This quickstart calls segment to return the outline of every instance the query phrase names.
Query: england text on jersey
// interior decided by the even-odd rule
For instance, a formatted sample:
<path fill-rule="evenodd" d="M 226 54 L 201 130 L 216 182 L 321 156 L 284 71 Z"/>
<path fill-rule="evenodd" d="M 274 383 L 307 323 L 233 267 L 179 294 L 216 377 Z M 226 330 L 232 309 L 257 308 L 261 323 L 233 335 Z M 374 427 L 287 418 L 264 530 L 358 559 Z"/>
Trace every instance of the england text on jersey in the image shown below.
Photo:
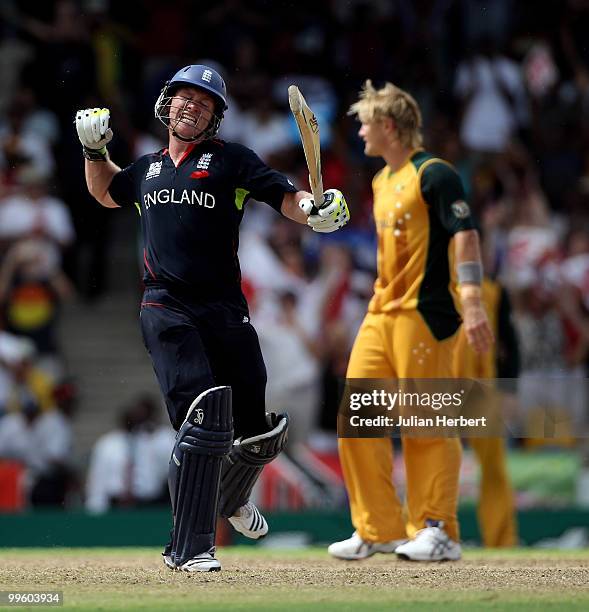
<path fill-rule="evenodd" d="M 214 208 L 215 204 L 215 198 L 212 194 L 205 192 L 185 189 L 181 190 L 177 190 L 173 189 L 162 189 L 144 194 L 143 199 L 146 211 L 153 205 L 160 204 L 182 204 L 204 206 L 204 208 Z"/>

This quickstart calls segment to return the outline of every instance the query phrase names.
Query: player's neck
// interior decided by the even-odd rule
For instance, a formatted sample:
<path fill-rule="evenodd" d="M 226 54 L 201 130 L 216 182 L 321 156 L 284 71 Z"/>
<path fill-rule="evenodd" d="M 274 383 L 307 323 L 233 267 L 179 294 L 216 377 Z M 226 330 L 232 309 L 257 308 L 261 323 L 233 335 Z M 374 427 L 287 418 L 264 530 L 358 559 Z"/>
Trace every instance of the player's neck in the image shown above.
<path fill-rule="evenodd" d="M 413 147 L 400 146 L 396 143 L 393 143 L 384 154 L 383 157 L 390 169 L 394 172 L 398 171 L 403 166 L 414 151 Z"/>
<path fill-rule="evenodd" d="M 187 151 L 191 149 L 197 144 L 202 141 L 199 140 L 188 142 L 183 141 L 171 135 L 169 139 L 169 143 L 168 150 L 170 157 L 176 166 L 179 162 L 186 153 Z"/>

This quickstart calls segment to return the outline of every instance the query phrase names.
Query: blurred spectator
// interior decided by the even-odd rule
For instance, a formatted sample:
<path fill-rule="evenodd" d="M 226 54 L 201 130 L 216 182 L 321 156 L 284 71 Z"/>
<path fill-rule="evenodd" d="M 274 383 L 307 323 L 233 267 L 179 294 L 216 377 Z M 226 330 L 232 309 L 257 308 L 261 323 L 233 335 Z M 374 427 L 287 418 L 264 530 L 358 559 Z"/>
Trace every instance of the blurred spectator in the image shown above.
<path fill-rule="evenodd" d="M 521 358 L 521 370 L 518 385 L 519 403 L 524 412 L 526 435 L 540 438 L 560 437 L 569 444 L 576 428 L 585 421 L 586 401 L 584 362 L 589 354 L 589 335 L 570 286 L 562 284 L 555 291 L 530 278 L 530 284 L 514 293 L 514 325 L 517 332 Z M 555 429 L 559 423 L 562 427 L 557 433 Z"/>
<path fill-rule="evenodd" d="M 243 113 L 240 138 L 244 145 L 257 152 L 260 158 L 267 163 L 273 163 L 273 159 L 286 148 L 291 147 L 288 125 L 289 118 L 283 113 L 278 112 L 273 102 L 269 81 L 262 81 L 258 86 L 257 91 L 253 92 L 253 104 Z"/>
<path fill-rule="evenodd" d="M 33 414 L 38 408 L 44 412 L 51 410 L 55 407 L 54 384 L 50 377 L 34 365 L 36 351 L 33 343 L 28 339 L 16 336 L 0 330 L 0 415 L 7 412 L 15 414 L 29 410 Z"/>
<path fill-rule="evenodd" d="M 72 432 L 68 414 L 58 408 L 55 395 L 55 384 L 33 365 L 35 350 L 30 341 L 0 331 L 0 411 L 8 411 L 0 420 L 0 458 L 16 460 L 27 468 L 29 477 L 29 500 L 32 505 L 64 505 L 72 474 L 70 462 L 72 454 Z"/>
<path fill-rule="evenodd" d="M 24 13 L 18 16 L 18 23 L 32 38 L 37 46 L 36 61 L 29 66 L 24 76 L 27 83 L 34 87 L 41 103 L 55 112 L 63 128 L 71 124 L 71 109 L 84 108 L 86 98 L 95 91 L 96 62 L 88 31 L 87 17 L 74 0 L 56 0 L 53 5 L 53 14 L 51 20 L 47 22 Z M 52 83 L 52 88 L 44 87 L 45 83 Z"/>
<path fill-rule="evenodd" d="M 559 78 L 559 71 L 554 59 L 551 47 L 545 42 L 541 41 L 534 44 L 529 50 L 524 58 L 523 67 L 523 71 L 527 89 L 531 96 L 537 100 L 541 99 L 548 94 L 557 83 Z"/>
<path fill-rule="evenodd" d="M 69 420 L 60 412 L 56 410 L 42 412 L 38 404 L 29 401 L 21 412 L 9 414 L 0 419 L 0 457 L 18 460 L 28 468 L 31 483 L 29 496 L 32 506 L 64 506 L 71 475 L 72 432 Z"/>
<path fill-rule="evenodd" d="M 566 0 L 565 9 L 561 26 L 560 32 L 563 49 L 567 64 L 567 68 L 582 96 L 587 100 L 589 95 L 589 53 L 586 43 L 586 35 L 589 24 L 589 3 L 585 0 Z"/>
<path fill-rule="evenodd" d="M 167 484 L 168 464 L 175 437 L 174 431 L 168 426 L 159 425 L 157 416 L 158 406 L 149 395 L 137 399 L 133 405 L 121 412 L 119 427 L 99 438 L 92 451 L 88 473 L 86 488 L 86 507 L 89 511 L 97 513 L 103 512 L 114 506 L 119 507 L 142 506 L 167 502 L 168 498 Z"/>
<path fill-rule="evenodd" d="M 589 313 L 589 232 L 585 227 L 581 226 L 574 227 L 568 236 L 566 253 L 565 258 L 560 267 L 560 272 L 563 276 L 564 280 L 577 288 L 585 310 Z"/>
<path fill-rule="evenodd" d="M 47 240 L 29 239 L 19 242 L 10 248 L 0 266 L 0 308 L 6 329 L 15 334 L 25 336 L 33 340 L 39 353 L 53 356 L 59 362 L 59 352 L 56 333 L 56 327 L 61 303 L 72 296 L 72 287 L 59 266 L 59 255 Z"/>
<path fill-rule="evenodd" d="M 2 85 L 0 89 L 0 108 L 4 112 L 9 104 L 13 93 L 17 88 L 21 79 L 22 69 L 29 62 L 34 59 L 34 52 L 31 44 L 18 35 L 17 30 L 14 26 L 14 2 L 9 0 L 0 3 L 1 16 L 0 25 L 0 77 Z"/>
<path fill-rule="evenodd" d="M 332 244 L 323 250 L 321 255 L 320 272 L 314 284 L 324 288 L 318 310 L 320 314 L 314 319 L 321 323 L 316 331 L 320 336 L 323 356 L 321 378 L 321 403 L 320 426 L 322 430 L 334 432 L 336 427 L 336 421 L 351 348 L 356 334 L 365 316 L 367 305 L 373 291 L 374 278 L 372 274 L 354 269 L 350 251 L 344 246 Z M 324 274 L 329 270 L 334 271 L 328 277 Z M 333 265 L 339 261 L 339 266 Z"/>
<path fill-rule="evenodd" d="M 127 85 L 133 87 L 138 85 L 140 70 L 140 64 L 138 56 L 139 37 L 134 29 L 116 17 L 121 15 L 112 15 L 111 4 L 110 0 L 90 0 L 85 3 L 85 14 L 96 61 L 95 85 L 102 98 L 117 106 L 121 105 L 124 91 L 124 80 L 129 79 Z"/>
<path fill-rule="evenodd" d="M 52 148 L 57 143 L 59 136 L 59 125 L 55 114 L 47 109 L 43 108 L 39 106 L 33 88 L 24 86 L 17 89 L 13 95 L 11 102 L 11 109 L 9 112 L 15 113 L 20 119 L 21 125 L 20 130 L 24 139 L 30 138 L 42 140 L 45 145 Z M 15 127 L 5 118 L 0 118 L 0 136 L 4 136 L 9 133 Z"/>
<path fill-rule="evenodd" d="M 505 151 L 511 139 L 528 122 L 528 109 L 521 71 L 517 64 L 500 53 L 490 39 L 483 39 L 472 57 L 464 60 L 459 65 L 456 77 L 455 92 L 463 103 L 463 113 L 460 133 L 463 144 L 474 153 L 500 153 Z"/>
<path fill-rule="evenodd" d="M 300 321 L 301 314 L 297 312 L 297 299 L 294 293 L 287 292 L 280 294 L 278 302 L 279 310 L 278 318 L 274 322 L 266 321 L 260 328 L 259 337 L 268 372 L 267 403 L 267 411 L 276 413 L 287 412 L 290 417 L 288 451 L 295 452 L 297 447 L 307 442 L 311 433 L 317 426 L 319 391 L 319 358 L 321 354 L 320 344 L 305 331 Z"/>
<path fill-rule="evenodd" d="M 248 211 L 246 218 L 246 226 L 241 234 L 240 261 L 244 275 L 254 286 L 257 292 L 272 294 L 275 290 L 282 291 L 288 290 L 299 293 L 307 283 L 305 267 L 300 250 L 300 228 L 282 217 L 277 217 L 271 210 L 269 218 L 261 206 L 256 206 L 255 211 Z M 259 297 L 257 307 L 263 307 Z M 248 207 L 252 204 L 248 202 Z"/>
<path fill-rule="evenodd" d="M 62 251 L 73 243 L 75 236 L 73 225 L 69 211 L 62 200 L 48 194 L 48 178 L 42 174 L 33 166 L 24 166 L 19 171 L 16 177 L 16 182 L 20 190 L 0 202 L 0 242 L 14 241 L 33 236 L 49 240 Z"/>
<path fill-rule="evenodd" d="M 11 103 L 6 115 L 6 120 L 0 131 L 0 168 L 7 174 L 9 183 L 15 182 L 18 171 L 25 166 L 32 166 L 38 175 L 48 178 L 53 172 L 55 168 L 55 162 L 48 142 L 41 133 L 27 128 L 27 111 L 16 100 Z"/>

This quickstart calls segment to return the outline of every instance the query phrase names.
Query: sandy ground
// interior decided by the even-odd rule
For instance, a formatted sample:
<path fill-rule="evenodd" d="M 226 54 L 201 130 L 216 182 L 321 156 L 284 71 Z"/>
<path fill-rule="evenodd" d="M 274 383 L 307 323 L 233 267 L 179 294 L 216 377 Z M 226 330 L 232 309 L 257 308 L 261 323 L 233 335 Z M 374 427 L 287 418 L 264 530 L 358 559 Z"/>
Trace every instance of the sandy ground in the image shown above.
<path fill-rule="evenodd" d="M 223 591 L 238 589 L 245 592 L 266 587 L 272 589 L 317 589 L 333 591 L 354 587 L 412 590 L 511 590 L 521 592 L 550 593 L 563 592 L 568 594 L 586 592 L 589 588 L 589 555 L 560 557 L 551 555 L 522 558 L 508 554 L 504 557 L 496 555 L 470 554 L 463 561 L 451 563 L 414 563 L 400 561 L 390 555 L 382 555 L 360 562 L 341 562 L 316 553 L 307 558 L 304 553 L 280 555 L 276 550 L 266 556 L 259 553 L 250 556 L 243 552 L 220 551 L 217 556 L 223 564 L 223 572 L 188 574 L 170 571 L 163 566 L 155 551 L 126 552 L 119 555 L 112 553 L 62 553 L 56 549 L 48 552 L 8 555 L 0 554 L 0 583 L 3 589 L 12 587 L 21 590 L 25 587 L 63 589 L 119 589 L 134 585 L 145 588 L 169 585 L 181 590 L 184 585 L 194 590 L 195 585 L 223 585 Z"/>

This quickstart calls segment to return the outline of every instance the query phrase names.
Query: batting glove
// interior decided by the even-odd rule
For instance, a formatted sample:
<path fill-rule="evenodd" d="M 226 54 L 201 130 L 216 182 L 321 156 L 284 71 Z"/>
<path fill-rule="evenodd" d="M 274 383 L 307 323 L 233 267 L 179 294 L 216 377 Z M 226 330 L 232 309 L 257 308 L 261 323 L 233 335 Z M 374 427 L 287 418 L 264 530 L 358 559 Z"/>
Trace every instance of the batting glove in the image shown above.
<path fill-rule="evenodd" d="M 314 204 L 314 200 L 310 198 L 304 198 L 299 201 L 299 206 L 305 213 L 308 216 L 307 223 L 314 231 L 324 233 L 329 233 L 337 230 L 347 224 L 350 219 L 350 213 L 344 196 L 341 191 L 334 189 L 330 189 L 324 192 L 324 200 L 322 205 L 318 210 Z"/>
<path fill-rule="evenodd" d="M 76 115 L 75 123 L 79 139 L 83 147 L 83 156 L 91 161 L 107 161 L 107 156 L 106 145 L 112 140 L 113 132 L 109 125 L 110 117 L 110 113 L 109 109 L 103 108 L 94 108 L 90 109 L 79 110 Z"/>

